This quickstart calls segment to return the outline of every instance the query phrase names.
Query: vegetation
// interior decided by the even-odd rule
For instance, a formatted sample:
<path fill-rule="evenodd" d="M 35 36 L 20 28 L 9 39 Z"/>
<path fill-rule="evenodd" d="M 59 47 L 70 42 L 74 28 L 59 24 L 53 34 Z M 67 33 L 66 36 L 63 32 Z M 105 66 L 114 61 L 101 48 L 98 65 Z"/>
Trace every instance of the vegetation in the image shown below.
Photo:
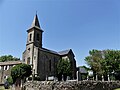
<path fill-rule="evenodd" d="M 120 90 L 120 88 L 116 88 L 118 89 L 113 89 L 116 90 Z"/>
<path fill-rule="evenodd" d="M 13 80 L 11 76 L 10 76 L 6 79 L 7 81 L 11 86 L 13 84 Z"/>
<path fill-rule="evenodd" d="M 81 73 L 80 71 L 80 76 L 81 80 L 86 80 L 88 75 L 88 73 L 90 70 L 91 69 L 85 66 L 80 66 L 76 69 L 79 70 L 81 69 L 79 68 L 84 68 L 84 71 Z"/>
<path fill-rule="evenodd" d="M 5 55 L 0 57 L 0 62 L 11 61 L 17 61 L 21 59 L 19 58 L 14 57 L 11 55 Z"/>
<path fill-rule="evenodd" d="M 66 59 L 62 59 L 58 61 L 57 68 L 58 80 L 62 80 L 62 74 L 64 79 L 65 81 L 68 75 L 69 76 L 71 77 L 72 71 L 71 64 L 70 60 Z"/>
<path fill-rule="evenodd" d="M 90 55 L 86 57 L 85 56 L 85 60 L 89 66 L 90 66 L 94 73 L 94 75 L 96 74 L 100 76 L 103 75 L 105 77 L 107 77 L 108 73 L 111 77 L 111 78 L 115 78 L 113 77 L 114 75 L 116 80 L 120 80 L 119 76 L 120 78 L 120 51 L 118 50 L 104 50 L 100 51 L 102 50 L 96 50 L 94 49 L 90 51 L 89 52 Z"/>
<path fill-rule="evenodd" d="M 12 90 L 11 87 L 9 89 L 5 89 L 4 86 L 0 86 L 0 90 Z"/>
<path fill-rule="evenodd" d="M 80 66 L 78 67 L 83 68 L 87 71 L 91 70 L 91 69 L 83 65 L 84 66 Z"/>
<path fill-rule="evenodd" d="M 32 70 L 30 65 L 24 64 L 20 64 L 15 66 L 11 69 L 11 75 L 13 79 L 13 83 L 15 83 L 17 79 L 22 79 L 22 80 L 26 78 L 27 77 L 29 77 L 32 73 L 32 71 L 30 70 Z"/>

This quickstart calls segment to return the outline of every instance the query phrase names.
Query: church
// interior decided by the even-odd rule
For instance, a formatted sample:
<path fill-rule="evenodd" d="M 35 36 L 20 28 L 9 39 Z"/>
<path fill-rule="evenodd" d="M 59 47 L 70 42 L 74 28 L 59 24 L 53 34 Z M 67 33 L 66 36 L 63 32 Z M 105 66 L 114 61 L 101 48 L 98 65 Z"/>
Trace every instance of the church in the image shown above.
<path fill-rule="evenodd" d="M 34 18 L 31 26 L 27 31 L 27 36 L 26 49 L 23 53 L 23 54 L 22 58 L 25 63 L 31 65 L 32 67 L 33 72 L 35 76 L 39 76 L 40 78 L 40 80 L 46 80 L 46 77 L 54 76 L 55 78 L 57 74 L 56 70 L 57 72 L 57 64 L 60 59 L 67 59 L 71 61 L 72 69 L 71 67 L 72 75 L 72 79 L 75 79 L 76 77 L 76 63 L 75 56 L 72 50 L 73 49 L 70 49 L 58 52 L 44 48 L 42 45 L 42 36 L 43 30 L 41 29 L 37 14 L 36 14 Z"/>

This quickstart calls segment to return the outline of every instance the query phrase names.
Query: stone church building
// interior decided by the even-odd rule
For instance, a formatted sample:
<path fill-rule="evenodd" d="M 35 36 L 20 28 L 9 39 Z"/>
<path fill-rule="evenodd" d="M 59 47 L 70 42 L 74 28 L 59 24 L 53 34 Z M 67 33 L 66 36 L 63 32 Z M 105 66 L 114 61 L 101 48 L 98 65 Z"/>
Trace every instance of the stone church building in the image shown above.
<path fill-rule="evenodd" d="M 76 77 L 76 61 L 74 57 L 75 57 L 75 56 L 72 50 L 70 49 L 58 52 L 47 49 L 43 47 L 42 46 L 42 36 L 43 30 L 41 29 L 37 15 L 38 14 L 36 14 L 33 21 L 31 26 L 27 31 L 27 38 L 26 49 L 23 53 L 23 60 L 26 64 L 30 64 L 32 66 L 33 72 L 33 73 L 35 76 L 39 76 L 41 80 L 45 80 L 47 75 L 47 77 L 54 76 L 55 78 L 57 74 L 56 72 L 57 64 L 60 59 L 67 59 L 71 61 L 72 63 L 71 62 L 72 67 L 71 72 L 72 70 L 72 79 L 75 79 Z"/>

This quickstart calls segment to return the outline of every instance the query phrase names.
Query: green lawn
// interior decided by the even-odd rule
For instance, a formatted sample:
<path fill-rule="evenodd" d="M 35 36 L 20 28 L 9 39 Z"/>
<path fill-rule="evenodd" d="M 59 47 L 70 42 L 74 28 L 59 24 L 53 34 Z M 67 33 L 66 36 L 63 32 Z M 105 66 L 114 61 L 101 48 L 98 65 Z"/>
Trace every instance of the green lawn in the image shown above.
<path fill-rule="evenodd" d="M 120 90 L 120 88 L 116 89 L 113 90 Z"/>
<path fill-rule="evenodd" d="M 12 90 L 10 89 L 5 89 L 4 86 L 0 86 L 0 90 Z"/>

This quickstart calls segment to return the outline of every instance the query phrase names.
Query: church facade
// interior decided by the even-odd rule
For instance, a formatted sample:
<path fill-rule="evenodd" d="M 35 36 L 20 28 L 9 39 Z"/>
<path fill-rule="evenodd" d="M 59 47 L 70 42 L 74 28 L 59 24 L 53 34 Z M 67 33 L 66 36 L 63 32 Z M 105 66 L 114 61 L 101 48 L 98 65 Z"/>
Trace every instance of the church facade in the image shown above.
<path fill-rule="evenodd" d="M 41 29 L 37 15 L 38 14 L 36 14 L 33 21 L 31 26 L 27 31 L 27 38 L 26 49 L 23 53 L 23 58 L 22 58 L 25 63 L 31 65 L 32 67 L 33 72 L 35 76 L 39 76 L 41 80 L 45 80 L 47 76 L 48 77 L 52 76 L 56 77 L 57 73 L 56 74 L 57 68 L 57 64 L 60 59 L 67 59 L 71 61 L 72 69 L 71 68 L 72 74 L 72 78 L 75 79 L 76 77 L 76 61 L 74 57 L 75 57 L 73 52 L 72 49 L 70 49 L 58 52 L 47 49 L 42 47 L 42 36 L 43 30 Z"/>

